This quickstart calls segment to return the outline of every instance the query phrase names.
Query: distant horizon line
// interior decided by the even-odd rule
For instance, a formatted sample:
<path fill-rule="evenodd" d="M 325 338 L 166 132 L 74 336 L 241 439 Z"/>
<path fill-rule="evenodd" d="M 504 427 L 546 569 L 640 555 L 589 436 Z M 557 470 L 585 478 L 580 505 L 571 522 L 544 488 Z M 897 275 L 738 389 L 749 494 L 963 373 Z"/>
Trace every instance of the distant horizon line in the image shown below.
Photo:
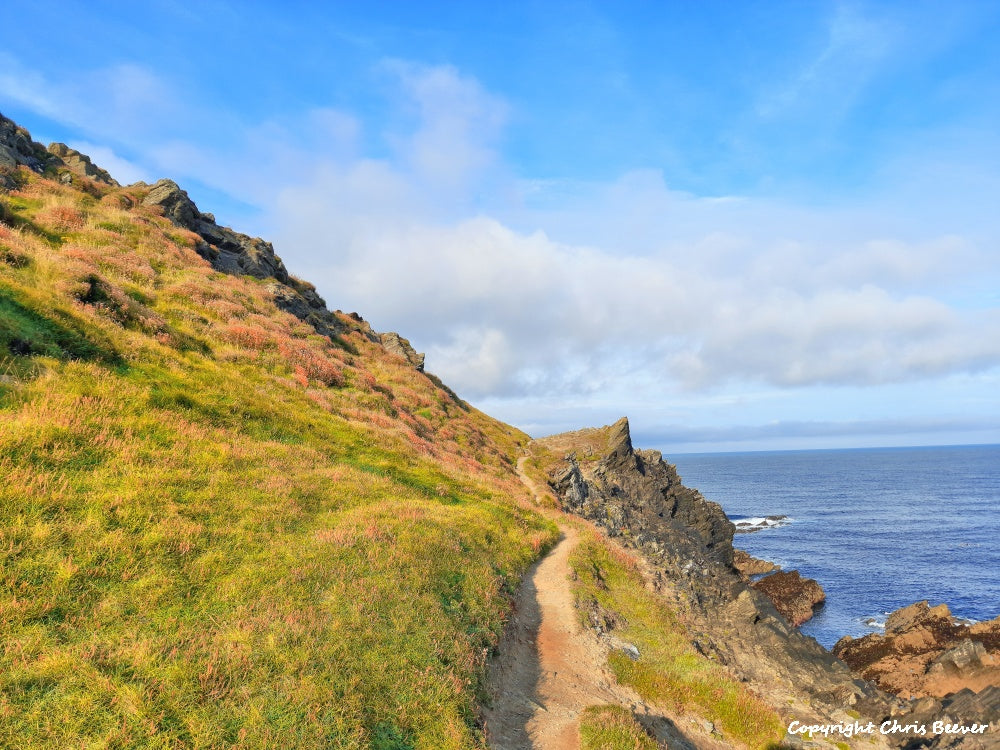
<path fill-rule="evenodd" d="M 993 447 L 1000 448 L 1000 442 L 984 443 L 925 444 L 917 445 L 882 446 L 866 446 L 823 448 L 754 449 L 715 451 L 669 451 L 669 455 L 683 455 L 687 456 L 698 455 L 731 455 L 755 453 L 791 453 L 816 452 L 878 451 L 952 449 L 950 448 L 984 448 Z M 665 453 L 665 449 L 657 449 Z"/>

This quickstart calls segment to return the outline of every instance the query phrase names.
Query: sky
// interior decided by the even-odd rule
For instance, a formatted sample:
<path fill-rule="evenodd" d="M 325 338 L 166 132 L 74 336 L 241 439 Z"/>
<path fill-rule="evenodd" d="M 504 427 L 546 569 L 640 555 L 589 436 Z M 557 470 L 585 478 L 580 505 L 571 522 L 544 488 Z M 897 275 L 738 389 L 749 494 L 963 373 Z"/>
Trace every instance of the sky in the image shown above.
<path fill-rule="evenodd" d="M 5 15 L 18 29 L 0 38 L 0 110 L 44 142 L 62 141 L 88 154 L 122 183 L 171 177 L 222 224 L 271 240 L 292 273 L 315 283 L 331 309 L 360 312 L 377 330 L 397 330 L 428 356 L 426 366 L 474 405 L 537 436 L 630 418 L 634 443 L 670 453 L 1000 442 L 1000 46 L 1000 5 L 993 2 L 556 2 L 176 2 L 6 1 Z"/>

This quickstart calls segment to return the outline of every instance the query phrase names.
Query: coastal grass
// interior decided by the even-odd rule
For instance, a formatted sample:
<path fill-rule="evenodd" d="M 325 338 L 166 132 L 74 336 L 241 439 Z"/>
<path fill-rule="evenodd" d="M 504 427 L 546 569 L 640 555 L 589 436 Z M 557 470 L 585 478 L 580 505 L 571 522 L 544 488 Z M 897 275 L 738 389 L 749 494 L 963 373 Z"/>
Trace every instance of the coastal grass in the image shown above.
<path fill-rule="evenodd" d="M 605 705 L 589 707 L 583 711 L 580 720 L 580 730 L 581 750 L 657 750 L 657 743 L 653 738 L 646 734 L 628 709 L 620 706 Z"/>
<path fill-rule="evenodd" d="M 570 563 L 575 575 L 574 588 L 581 617 L 586 618 L 596 609 L 616 624 L 615 635 L 639 648 L 638 660 L 619 649 L 609 653 L 609 665 L 620 683 L 631 686 L 646 700 L 681 714 L 695 715 L 713 722 L 729 742 L 736 741 L 750 748 L 769 747 L 783 736 L 783 725 L 777 715 L 763 700 L 731 676 L 724 668 L 701 655 L 692 646 L 683 625 L 660 597 L 646 588 L 641 573 L 630 558 L 601 541 L 598 535 L 591 532 L 571 554 Z"/>
<path fill-rule="evenodd" d="M 22 187 L 0 198 L 0 747 L 222 748 L 483 748 L 475 713 L 487 656 L 496 643 L 520 574 L 557 539 L 557 527 L 537 514 L 513 470 L 515 457 L 526 436 L 477 412 L 355 330 L 334 342 L 276 308 L 264 282 L 216 273 L 194 251 L 195 238 L 141 204 L 142 188 L 64 185 L 21 170 Z"/>

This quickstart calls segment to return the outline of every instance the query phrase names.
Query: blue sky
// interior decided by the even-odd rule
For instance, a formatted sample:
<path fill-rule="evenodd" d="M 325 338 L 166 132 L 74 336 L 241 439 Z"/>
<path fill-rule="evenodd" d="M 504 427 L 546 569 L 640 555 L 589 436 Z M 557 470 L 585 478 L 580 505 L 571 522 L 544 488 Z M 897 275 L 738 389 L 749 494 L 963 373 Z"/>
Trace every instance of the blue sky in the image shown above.
<path fill-rule="evenodd" d="M 173 177 L 222 222 L 271 239 L 293 273 L 315 282 L 331 307 L 359 311 L 379 330 L 399 330 L 429 355 L 426 365 L 480 407 L 537 435 L 630 416 L 637 442 L 676 451 L 1000 442 L 1000 51 L 1000 7 L 993 3 L 900 2 L 340 3 L 8 2 L 6 11 L 20 30 L 0 40 L 0 111 L 29 128 L 37 140 L 64 140 L 89 154 L 122 181 Z"/>

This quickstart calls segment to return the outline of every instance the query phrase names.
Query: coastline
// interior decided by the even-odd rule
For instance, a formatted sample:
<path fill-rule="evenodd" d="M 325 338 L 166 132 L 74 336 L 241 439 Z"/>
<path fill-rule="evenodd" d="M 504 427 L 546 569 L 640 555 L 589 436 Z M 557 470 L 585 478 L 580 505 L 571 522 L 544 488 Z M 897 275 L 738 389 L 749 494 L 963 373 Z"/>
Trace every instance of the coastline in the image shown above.
<path fill-rule="evenodd" d="M 944 697 L 914 701 L 885 692 L 859 676 L 825 647 L 789 623 L 760 591 L 733 568 L 735 528 L 720 506 L 682 483 L 675 467 L 663 461 L 660 452 L 633 449 L 626 418 L 613 425 L 544 438 L 534 442 L 559 457 L 547 467 L 549 483 L 565 509 L 594 523 L 611 539 L 640 553 L 677 588 L 687 617 L 696 624 L 698 649 L 730 668 L 744 679 L 769 691 L 789 690 L 789 701 L 801 700 L 814 708 L 819 725 L 837 723 L 848 709 L 879 724 L 891 717 L 901 728 L 890 739 L 901 746 L 920 736 L 919 728 L 942 712 L 969 723 L 1000 724 L 1000 688 L 991 688 L 977 695 L 966 690 Z M 966 747 L 970 736 L 941 734 L 933 740 L 932 747 Z"/>

